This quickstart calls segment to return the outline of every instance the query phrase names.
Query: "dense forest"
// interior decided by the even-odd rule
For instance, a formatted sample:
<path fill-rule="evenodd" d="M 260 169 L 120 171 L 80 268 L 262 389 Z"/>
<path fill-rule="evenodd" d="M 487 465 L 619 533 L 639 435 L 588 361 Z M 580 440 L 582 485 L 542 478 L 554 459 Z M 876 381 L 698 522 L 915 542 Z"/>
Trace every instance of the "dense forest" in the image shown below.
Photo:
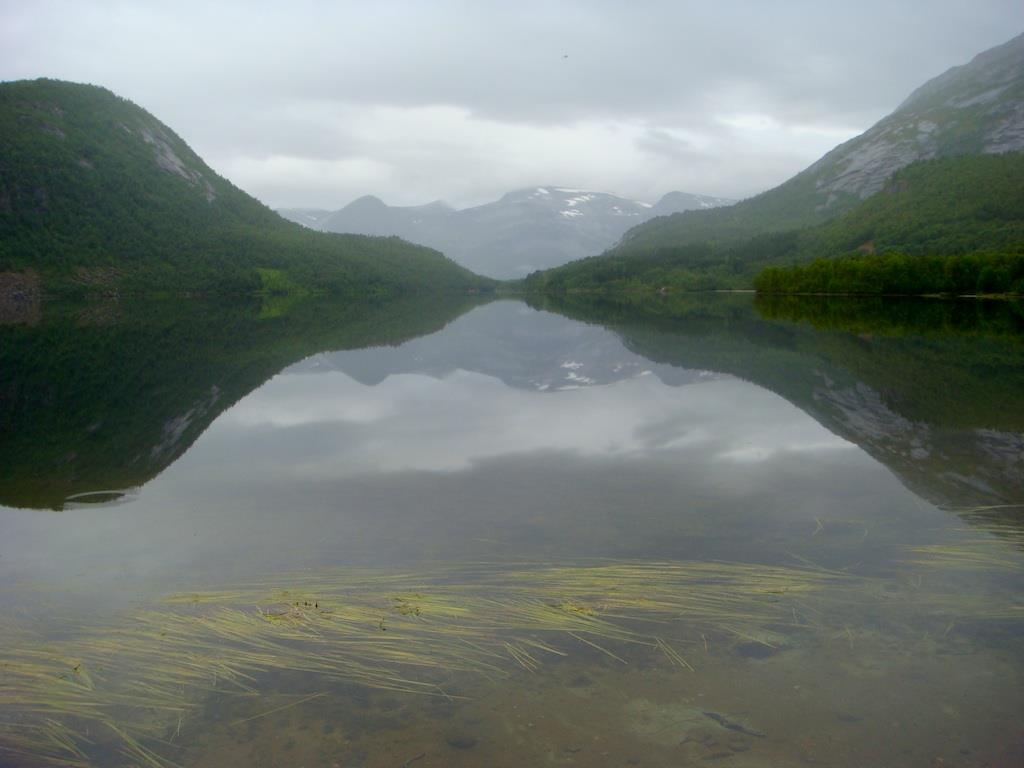
<path fill-rule="evenodd" d="M 367 237 L 314 232 L 285 220 L 211 170 L 173 131 L 136 105 L 102 88 L 51 80 L 0 83 L 0 272 L 29 272 L 48 293 L 156 291 L 218 293 L 280 291 L 299 286 L 312 290 L 368 296 L 407 291 L 480 289 L 492 285 L 432 250 L 391 237 Z"/>
<path fill-rule="evenodd" d="M 951 256 L 913 256 L 899 251 L 877 255 L 854 255 L 831 259 L 819 258 L 808 264 L 788 267 L 768 267 L 755 278 L 754 286 L 760 293 L 816 293 L 841 294 L 928 295 L 1024 294 L 1024 253 L 973 253 Z"/>

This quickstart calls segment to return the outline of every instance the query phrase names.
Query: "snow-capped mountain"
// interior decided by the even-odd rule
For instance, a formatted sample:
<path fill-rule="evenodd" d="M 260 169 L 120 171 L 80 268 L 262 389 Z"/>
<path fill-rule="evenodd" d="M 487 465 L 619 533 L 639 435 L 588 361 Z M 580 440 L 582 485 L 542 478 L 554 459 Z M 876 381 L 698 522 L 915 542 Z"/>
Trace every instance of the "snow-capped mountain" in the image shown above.
<path fill-rule="evenodd" d="M 617 242 L 628 229 L 653 217 L 682 211 L 730 205 L 731 200 L 672 191 L 654 205 L 624 198 L 608 193 L 553 186 L 538 186 L 509 192 L 497 201 L 457 211 L 440 202 L 411 207 L 393 207 L 370 195 L 359 199 L 339 211 L 308 224 L 309 216 L 290 219 L 327 231 L 375 235 L 393 235 L 440 250 L 454 260 L 476 272 L 498 278 L 518 278 L 538 269 L 544 269 L 600 253 Z"/>

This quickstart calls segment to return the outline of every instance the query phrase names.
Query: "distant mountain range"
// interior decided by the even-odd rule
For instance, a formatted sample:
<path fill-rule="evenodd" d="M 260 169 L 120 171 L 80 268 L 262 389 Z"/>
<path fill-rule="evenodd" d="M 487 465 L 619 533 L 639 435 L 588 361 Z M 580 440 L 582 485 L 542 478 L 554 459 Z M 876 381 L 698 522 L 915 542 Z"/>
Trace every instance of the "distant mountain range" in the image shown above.
<path fill-rule="evenodd" d="M 957 157 L 1003 156 L 1024 150 L 1024 37 L 1020 36 L 938 76 L 916 90 L 893 112 L 864 133 L 839 146 L 782 185 L 729 207 L 678 213 L 645 222 L 627 232 L 619 244 L 601 256 L 548 272 L 533 282 L 542 290 L 647 284 L 691 288 L 750 287 L 757 272 L 767 264 L 787 264 L 862 248 L 871 251 L 887 238 L 886 247 L 913 250 L 926 246 L 939 255 L 1007 247 L 1007 230 L 1018 228 L 1024 217 L 1024 206 L 1002 204 L 991 210 L 985 174 L 994 170 L 999 181 L 1008 174 L 1000 161 L 941 165 Z M 934 168 L 915 172 L 890 186 L 892 176 L 913 163 L 935 162 Z M 929 228 L 949 227 L 951 210 L 958 217 L 956 233 L 945 239 L 935 238 Z M 897 221 L 906 207 L 903 193 L 915 195 L 914 207 L 919 219 Z M 938 189 L 952 175 L 955 183 L 968 178 L 972 189 Z M 813 231 L 825 222 L 833 222 L 827 237 Z M 857 212 L 872 197 L 871 216 Z M 915 188 L 907 183 L 912 177 L 926 181 Z M 843 216 L 859 217 L 849 228 Z M 969 221 L 964 221 L 963 210 L 973 210 Z M 887 193 L 893 200 L 878 202 Z"/>
<path fill-rule="evenodd" d="M 735 201 L 721 198 L 670 191 L 654 205 L 599 192 L 553 186 L 539 186 L 509 192 L 493 203 L 457 210 L 440 201 L 421 206 L 403 207 L 390 206 L 374 196 L 365 196 L 334 212 L 317 209 L 282 209 L 278 211 L 284 217 L 313 229 L 369 235 L 396 235 L 411 242 L 435 248 L 472 271 L 497 278 L 520 278 L 533 271 L 553 267 L 602 251 L 614 245 L 628 229 L 653 217 L 730 205 Z"/>
<path fill-rule="evenodd" d="M 214 172 L 178 135 L 142 108 L 97 86 L 42 79 L 0 83 L 0 304 L 13 279 L 18 293 L 88 293 L 121 294 L 130 292 L 247 293 L 298 289 L 381 296 L 398 292 L 436 289 L 466 291 L 487 284 L 433 250 L 392 239 L 316 233 L 291 224 Z"/>

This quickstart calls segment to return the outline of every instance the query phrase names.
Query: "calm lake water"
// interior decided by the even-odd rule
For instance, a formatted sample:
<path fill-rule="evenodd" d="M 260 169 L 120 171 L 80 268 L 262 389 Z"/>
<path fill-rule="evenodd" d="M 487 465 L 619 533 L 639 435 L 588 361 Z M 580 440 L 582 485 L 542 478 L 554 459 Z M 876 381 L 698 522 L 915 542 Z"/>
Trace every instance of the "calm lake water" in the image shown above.
<path fill-rule="evenodd" d="M 634 302 L 565 299 L 539 308 L 517 300 L 364 304 L 280 301 L 231 307 L 200 303 L 110 304 L 32 308 L 0 330 L 0 765 L 205 766 L 850 766 L 1017 766 L 1024 760 L 1024 309 L 1004 302 L 759 301 L 745 294 Z"/>

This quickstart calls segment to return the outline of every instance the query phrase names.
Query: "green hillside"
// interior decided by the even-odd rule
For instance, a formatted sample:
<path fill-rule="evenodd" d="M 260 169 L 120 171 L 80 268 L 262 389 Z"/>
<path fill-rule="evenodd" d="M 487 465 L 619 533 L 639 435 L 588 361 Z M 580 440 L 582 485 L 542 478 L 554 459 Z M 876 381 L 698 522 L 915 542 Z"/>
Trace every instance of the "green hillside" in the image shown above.
<path fill-rule="evenodd" d="M 872 283 L 897 293 L 976 292 L 1020 292 L 1024 287 L 1024 190 L 1024 152 L 999 155 L 967 155 L 915 163 L 893 175 L 884 189 L 847 213 L 818 226 L 754 237 L 744 241 L 717 247 L 706 243 L 659 249 L 649 254 L 614 253 L 585 260 L 531 276 L 527 284 L 538 290 L 613 290 L 667 287 L 689 289 L 752 286 L 758 273 L 766 267 L 786 267 L 819 259 L 812 268 L 782 271 L 773 269 L 755 283 L 761 290 L 784 290 L 785 275 L 799 275 L 790 282 L 807 291 L 848 290 L 837 283 L 808 282 L 807 274 L 831 274 L 842 266 L 831 258 L 857 252 L 862 256 L 841 263 L 896 265 L 905 279 L 897 285 L 890 282 Z M 942 274 L 942 280 L 920 278 L 919 271 Z"/>
<path fill-rule="evenodd" d="M 28 272 L 28 287 L 49 292 L 86 292 L 161 291 L 221 293 L 303 288 L 362 295 L 418 290 L 462 290 L 488 284 L 433 250 L 396 239 L 317 233 L 288 222 L 214 172 L 176 134 L 144 110 L 100 87 L 49 80 L 0 83 L 0 273 Z"/>
<path fill-rule="evenodd" d="M 754 281 L 759 291 L 882 293 L 1024 293 L 1024 152 L 1004 155 L 965 156 L 918 163 L 896 173 L 886 188 L 849 213 L 819 227 L 799 232 L 788 252 L 776 257 L 776 261 L 811 262 L 800 266 L 768 267 Z M 840 258 L 827 258 L 838 254 L 850 254 Z"/>
<path fill-rule="evenodd" d="M 981 249 L 1014 249 L 1024 244 L 1024 152 L 998 155 L 972 155 L 919 162 L 894 174 L 883 190 L 850 212 L 821 226 L 801 232 L 792 255 L 799 259 L 852 251 L 877 252 L 897 249 L 916 254 L 960 254 Z"/>

